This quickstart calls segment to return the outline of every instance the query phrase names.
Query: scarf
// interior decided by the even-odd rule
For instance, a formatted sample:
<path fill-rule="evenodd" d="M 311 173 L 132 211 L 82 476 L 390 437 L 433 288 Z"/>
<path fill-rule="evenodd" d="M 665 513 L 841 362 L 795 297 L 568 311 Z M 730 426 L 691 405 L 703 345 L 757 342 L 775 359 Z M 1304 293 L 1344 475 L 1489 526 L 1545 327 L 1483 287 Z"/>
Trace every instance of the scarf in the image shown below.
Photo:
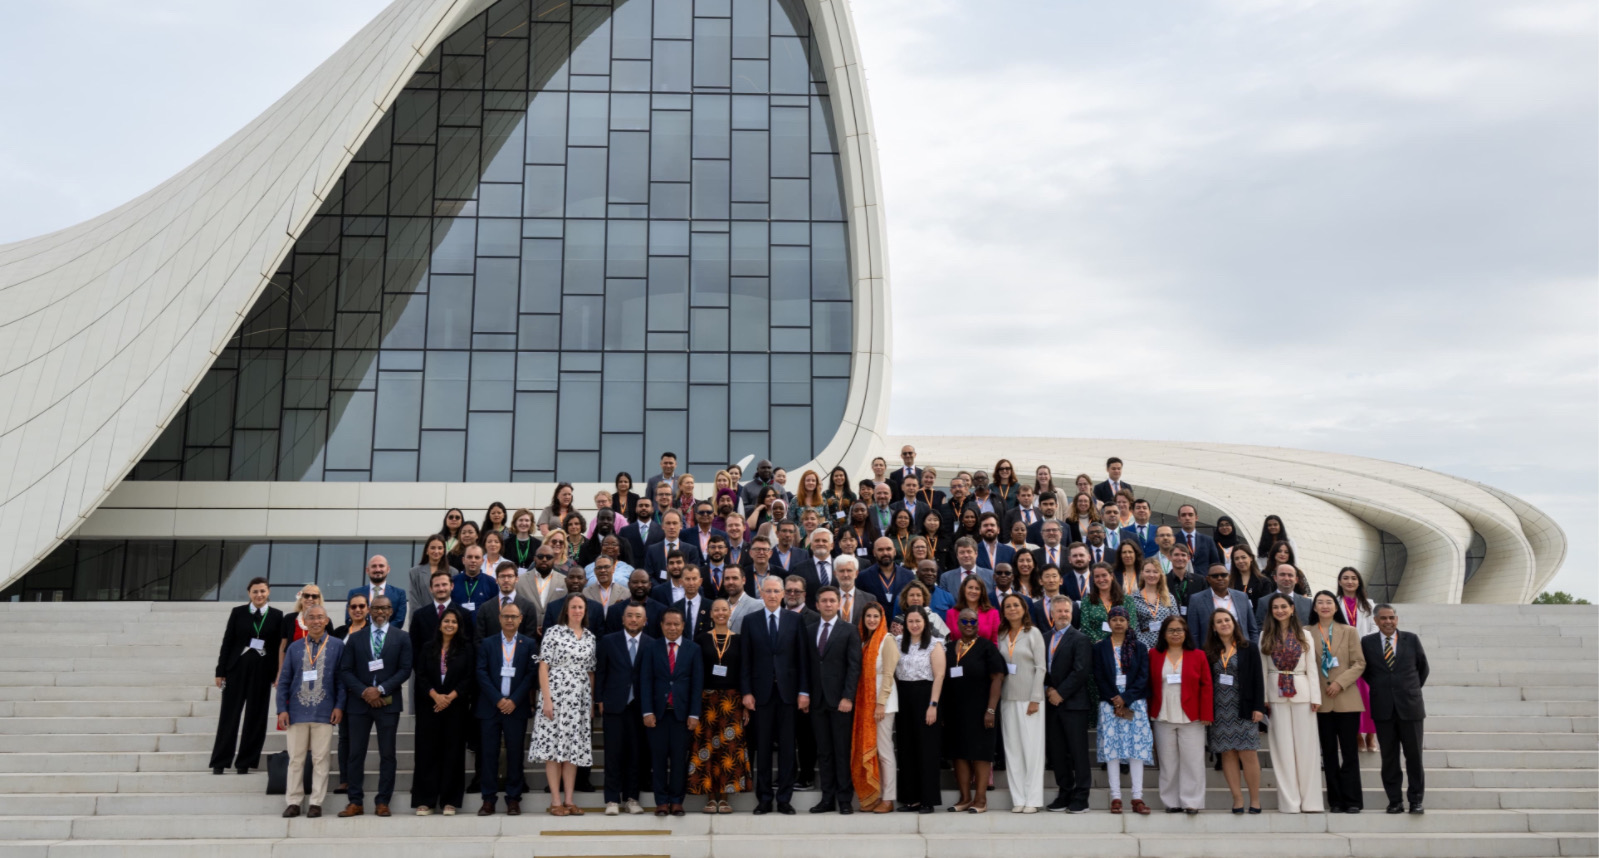
<path fill-rule="evenodd" d="M 1289 635 L 1278 641 L 1272 654 L 1273 662 L 1279 672 L 1278 679 L 1278 693 L 1285 698 L 1294 698 L 1296 691 L 1293 675 L 1288 672 L 1295 668 L 1303 654 L 1302 642 L 1297 636 Z"/>
<path fill-rule="evenodd" d="M 854 757 L 850 767 L 854 787 L 863 807 L 872 807 L 881 800 L 881 772 L 877 746 L 877 723 L 875 717 L 877 690 L 877 663 L 881 646 L 886 634 L 888 622 L 881 622 L 863 648 L 861 670 L 855 696 L 854 718 L 852 725 Z"/>

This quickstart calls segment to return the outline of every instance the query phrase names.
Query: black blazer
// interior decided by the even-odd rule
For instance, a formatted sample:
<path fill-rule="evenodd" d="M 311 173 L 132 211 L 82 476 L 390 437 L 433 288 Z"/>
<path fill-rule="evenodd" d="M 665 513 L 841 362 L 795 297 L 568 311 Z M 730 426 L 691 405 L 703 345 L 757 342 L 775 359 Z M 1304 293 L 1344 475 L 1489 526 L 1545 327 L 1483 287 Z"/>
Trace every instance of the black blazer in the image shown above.
<path fill-rule="evenodd" d="M 1089 710 L 1092 704 L 1089 689 L 1094 680 L 1094 673 L 1091 664 L 1092 644 L 1085 634 L 1069 626 L 1060 640 L 1046 674 L 1045 687 L 1057 691 L 1063 699 L 1060 707 L 1069 710 Z M 1045 632 L 1046 657 L 1053 632 Z"/>
<path fill-rule="evenodd" d="M 818 572 L 813 558 L 807 554 L 800 560 L 795 561 L 784 575 L 785 579 L 788 575 L 798 575 L 805 580 L 807 606 L 814 608 L 816 595 L 821 586 Z M 836 587 L 836 562 L 832 561 L 830 577 Z"/>
<path fill-rule="evenodd" d="M 705 594 L 701 593 L 693 628 L 685 628 L 683 635 L 687 639 L 697 641 L 699 635 L 711 630 L 715 626 L 708 612 L 713 599 L 707 598 Z M 687 599 L 679 599 L 671 607 L 683 614 L 686 626 L 688 617 Z"/>
<path fill-rule="evenodd" d="M 646 598 L 643 603 L 646 613 L 646 623 L 642 631 L 645 636 L 653 638 L 661 638 L 660 619 L 668 606 L 652 598 Z M 613 603 L 605 613 L 602 633 L 608 635 L 624 632 L 623 619 L 626 607 L 631 604 L 631 600 Z M 594 603 L 594 607 L 599 607 L 598 603 Z"/>
<path fill-rule="evenodd" d="M 1111 638 L 1107 636 L 1093 646 L 1093 673 L 1098 688 L 1100 700 L 1107 701 L 1118 695 L 1129 703 L 1135 700 L 1147 700 L 1150 694 L 1148 650 L 1129 632 L 1124 640 L 1123 647 L 1133 650 L 1126 656 L 1130 664 L 1124 672 L 1127 680 L 1126 690 L 1120 690 L 1115 686 L 1116 670 L 1115 653 Z"/>
<path fill-rule="evenodd" d="M 1242 646 L 1236 651 L 1237 667 L 1234 676 L 1234 683 L 1239 705 L 1238 716 L 1244 720 L 1250 720 L 1254 712 L 1267 712 L 1265 697 L 1261 654 L 1258 646 L 1251 637 L 1246 646 Z M 1221 674 L 1213 662 L 1212 667 L 1213 679 Z"/>
<path fill-rule="evenodd" d="M 251 604 L 236 606 L 231 612 L 225 628 L 214 676 L 221 678 L 228 676 L 243 659 L 252 639 L 258 638 L 256 630 L 257 621 L 251 618 Z M 259 656 L 251 654 L 251 658 L 275 659 L 282 636 L 284 615 L 280 610 L 267 606 L 263 620 L 259 620 L 260 628 L 259 638 L 263 641 L 263 648 Z M 276 679 L 276 662 L 270 660 L 262 663 L 269 664 L 266 673 L 272 677 L 268 682 Z"/>
<path fill-rule="evenodd" d="M 938 510 L 944 535 L 948 538 L 955 536 L 961 514 L 967 506 L 976 507 L 969 497 L 957 508 L 952 497 L 938 506 Z"/>
<path fill-rule="evenodd" d="M 476 635 L 478 639 L 485 639 L 500 634 L 499 619 L 500 595 L 493 600 L 481 604 L 476 611 Z M 518 593 L 514 598 L 514 603 L 521 613 L 522 618 L 517 631 L 531 639 L 537 639 L 540 627 L 540 616 L 537 606 Z"/>
<path fill-rule="evenodd" d="M 409 626 L 409 633 L 414 652 L 422 649 L 437 636 L 440 618 L 432 600 L 413 611 Z M 469 611 L 459 603 L 452 601 L 446 611 L 456 616 L 460 632 L 474 642 L 479 636 L 475 615 L 476 611 Z"/>
<path fill-rule="evenodd" d="M 446 674 L 441 678 L 437 653 L 418 654 L 415 661 L 413 686 L 418 707 L 425 705 L 431 710 L 432 702 L 428 695 L 428 691 L 437 691 L 446 695 L 452 692 L 459 692 L 459 696 L 452 706 L 460 706 L 470 711 L 475 698 L 476 684 L 476 649 L 470 637 L 458 636 L 458 644 L 446 657 Z"/>
<path fill-rule="evenodd" d="M 342 651 L 339 669 L 340 679 L 346 690 L 347 712 L 354 714 L 364 714 L 374 710 L 360 696 L 367 687 L 378 687 L 385 698 L 391 698 L 390 702 L 379 707 L 377 711 L 388 713 L 403 712 L 403 697 L 399 692 L 401 687 L 410 677 L 413 667 L 413 653 L 412 642 L 408 633 L 391 624 L 385 636 L 382 651 L 383 669 L 375 673 L 370 669 L 372 624 L 351 636 Z"/>
<path fill-rule="evenodd" d="M 624 495 L 612 494 L 612 510 L 618 510 L 630 523 L 636 519 L 636 506 L 641 496 L 631 490 Z"/>
<path fill-rule="evenodd" d="M 923 521 L 933 509 L 925 500 L 918 498 L 915 509 L 912 514 L 911 533 L 920 534 L 924 531 Z M 897 515 L 897 512 L 906 508 L 906 503 L 902 498 L 890 504 L 891 515 Z"/>
<path fill-rule="evenodd" d="M 807 646 L 803 621 L 799 615 L 787 610 L 778 610 L 778 634 L 775 640 L 768 634 L 766 609 L 763 605 L 759 610 L 745 617 L 738 637 L 743 648 L 741 694 L 754 695 L 756 705 L 797 704 L 798 694 L 810 694 L 809 660 L 802 649 Z"/>
<path fill-rule="evenodd" d="M 904 496 L 902 484 L 905 477 L 904 467 L 902 466 L 886 474 L 886 481 L 891 489 L 891 499 L 895 501 L 902 500 Z M 921 467 L 913 467 L 912 470 L 919 483 L 925 475 Z"/>
<path fill-rule="evenodd" d="M 816 705 L 836 711 L 841 700 L 853 700 L 860 676 L 862 646 L 857 629 L 840 615 L 835 615 L 825 650 L 819 652 L 815 642 L 821 626 L 821 618 L 819 614 L 813 619 L 808 619 L 805 624 L 805 652 L 809 660 Z"/>
<path fill-rule="evenodd" d="M 1412 632 L 1396 631 L 1397 642 L 1394 668 L 1389 668 L 1383 656 L 1383 637 L 1380 632 L 1365 636 L 1361 641 L 1362 652 L 1367 662 L 1367 667 L 1364 675 L 1370 691 L 1370 710 L 1373 720 L 1421 720 L 1426 717 L 1422 691 L 1429 673 L 1428 662 L 1419 637 Z"/>
<path fill-rule="evenodd" d="M 654 580 L 666 580 L 667 576 L 666 568 L 667 556 L 665 538 L 646 547 L 644 554 L 643 566 Z M 703 558 L 696 544 L 692 543 L 680 533 L 677 546 L 683 554 L 685 565 L 701 566 Z"/>
<path fill-rule="evenodd" d="M 624 634 L 605 635 L 598 642 L 594 688 L 595 700 L 607 709 L 609 714 L 620 715 L 627 704 L 630 690 L 635 701 L 642 701 L 642 693 L 639 684 L 639 666 L 645 653 L 648 637 L 641 633 L 638 648 L 638 661 L 631 660 L 628 651 L 628 635 Z"/>
<path fill-rule="evenodd" d="M 1094 485 L 1093 492 L 1093 496 L 1102 503 L 1115 503 L 1115 497 L 1109 480 L 1107 479 Z M 1135 491 L 1131 485 L 1125 481 L 1120 481 L 1120 488 Z"/>

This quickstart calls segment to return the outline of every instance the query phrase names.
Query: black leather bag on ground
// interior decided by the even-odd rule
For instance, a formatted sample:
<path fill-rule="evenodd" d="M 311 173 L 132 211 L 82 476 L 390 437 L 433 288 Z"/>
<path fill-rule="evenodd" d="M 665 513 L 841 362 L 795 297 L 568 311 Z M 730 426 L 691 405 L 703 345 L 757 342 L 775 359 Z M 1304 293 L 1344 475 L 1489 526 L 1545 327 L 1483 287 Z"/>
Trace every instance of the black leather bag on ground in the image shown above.
<path fill-rule="evenodd" d="M 265 794 L 272 795 L 285 795 L 287 790 L 287 782 L 289 763 L 289 753 L 285 750 L 267 756 L 267 767 L 268 781 Z M 312 792 L 312 779 L 313 771 L 311 755 L 307 753 L 303 770 L 303 781 L 304 793 L 308 795 Z"/>

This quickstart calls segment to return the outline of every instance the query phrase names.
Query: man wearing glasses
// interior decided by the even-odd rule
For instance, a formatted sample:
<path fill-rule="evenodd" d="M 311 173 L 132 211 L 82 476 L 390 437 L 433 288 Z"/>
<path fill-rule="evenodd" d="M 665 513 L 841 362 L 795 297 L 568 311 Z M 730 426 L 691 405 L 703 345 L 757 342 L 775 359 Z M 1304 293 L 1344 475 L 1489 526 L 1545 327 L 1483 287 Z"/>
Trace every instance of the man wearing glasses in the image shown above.
<path fill-rule="evenodd" d="M 376 725 L 380 759 L 379 779 L 375 802 L 376 816 L 390 816 L 389 804 L 395 787 L 397 764 L 397 732 L 403 705 L 400 689 L 412 672 L 413 655 L 411 641 L 407 633 L 391 623 L 393 607 L 389 597 L 378 597 L 371 601 L 369 626 L 349 637 L 341 656 L 339 674 L 346 691 L 346 716 L 351 733 L 347 796 L 349 803 L 339 816 L 347 818 L 364 814 L 363 789 L 366 755 L 372 726 Z M 444 581 L 446 572 L 435 572 L 435 580 Z"/>
<path fill-rule="evenodd" d="M 1209 566 L 1205 576 L 1207 589 L 1189 596 L 1187 618 L 1194 631 L 1196 642 L 1202 647 L 1207 640 L 1211 616 L 1216 609 L 1224 609 L 1232 613 L 1242 635 L 1246 639 L 1252 641 L 1257 640 L 1258 630 L 1254 612 L 1250 609 L 1247 593 L 1229 587 L 1231 574 L 1224 566 L 1218 564 Z"/>

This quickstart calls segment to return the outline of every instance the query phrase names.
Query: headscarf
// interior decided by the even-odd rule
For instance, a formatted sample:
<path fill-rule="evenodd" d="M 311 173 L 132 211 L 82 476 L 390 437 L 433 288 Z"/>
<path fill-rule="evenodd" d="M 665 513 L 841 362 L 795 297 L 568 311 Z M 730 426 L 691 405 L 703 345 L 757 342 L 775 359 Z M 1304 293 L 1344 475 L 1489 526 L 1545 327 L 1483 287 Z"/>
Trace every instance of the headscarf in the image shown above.
<path fill-rule="evenodd" d="M 885 612 L 879 611 L 880 621 L 877 628 L 863 645 L 861 668 L 855 696 L 855 716 L 852 723 L 854 759 L 851 769 L 853 785 L 863 807 L 872 807 L 881 800 L 881 766 L 877 746 L 877 724 L 875 718 L 877 695 L 876 667 L 881 647 L 887 633 L 888 623 Z"/>

